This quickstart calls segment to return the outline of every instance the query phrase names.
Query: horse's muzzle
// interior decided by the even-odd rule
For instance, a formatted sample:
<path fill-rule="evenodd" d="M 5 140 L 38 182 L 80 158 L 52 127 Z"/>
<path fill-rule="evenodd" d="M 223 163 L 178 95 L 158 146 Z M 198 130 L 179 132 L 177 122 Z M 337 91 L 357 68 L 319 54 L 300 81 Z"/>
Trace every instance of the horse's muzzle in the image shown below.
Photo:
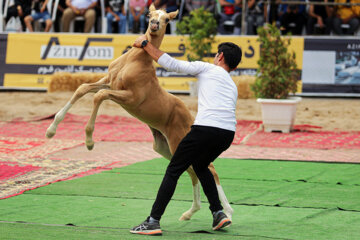
<path fill-rule="evenodd" d="M 151 21 L 150 24 L 150 29 L 153 33 L 154 32 L 159 30 L 159 22 L 157 21 Z"/>

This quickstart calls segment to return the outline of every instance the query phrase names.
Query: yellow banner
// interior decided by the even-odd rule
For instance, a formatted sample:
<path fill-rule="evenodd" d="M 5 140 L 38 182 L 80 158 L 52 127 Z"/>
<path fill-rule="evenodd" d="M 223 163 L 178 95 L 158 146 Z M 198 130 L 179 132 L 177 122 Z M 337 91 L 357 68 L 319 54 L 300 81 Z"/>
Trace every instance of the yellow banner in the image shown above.
<path fill-rule="evenodd" d="M 17 33 L 15 34 L 9 34 L 6 59 L 6 64 L 19 64 L 74 65 L 99 66 L 108 66 L 110 62 L 124 53 L 132 44 L 138 35 L 97 35 L 75 34 L 44 34 L 46 33 L 22 34 Z M 257 61 L 259 58 L 259 44 L 257 37 L 237 36 L 218 36 L 212 50 L 213 54 L 217 52 L 217 45 L 222 42 L 233 42 L 241 47 L 243 54 L 242 61 L 237 68 L 253 69 L 257 69 Z M 186 60 L 186 55 L 185 48 L 187 39 L 181 36 L 172 36 L 166 35 L 161 46 L 161 50 L 170 54 L 176 58 Z M 293 38 L 289 51 L 296 51 L 298 68 L 302 69 L 302 54 L 304 47 L 304 38 Z M 209 58 L 204 61 L 212 62 L 212 58 Z"/>
<path fill-rule="evenodd" d="M 59 71 L 72 72 L 106 72 L 109 64 L 128 50 L 139 35 L 94 34 L 69 34 L 47 33 L 8 33 L 6 53 L 5 70 L 7 63 L 11 68 L 11 72 L 4 71 L 3 87 L 28 87 L 47 88 L 47 86 L 52 74 Z M 217 51 L 217 46 L 222 42 L 232 42 L 240 46 L 243 53 L 242 60 L 238 67 L 237 71 L 233 72 L 232 75 L 247 74 L 254 74 L 257 67 L 260 46 L 256 36 L 218 36 L 215 43 L 212 47 L 213 56 Z M 188 38 L 181 36 L 165 35 L 164 39 L 160 48 L 163 51 L 178 59 L 187 60 L 187 53 L 186 49 Z M 157 64 L 156 64 L 159 81 L 166 90 L 179 90 L 181 91 L 190 89 L 187 82 L 194 80 L 185 76 L 172 75 Z M 293 37 L 289 52 L 296 51 L 298 69 L 302 69 L 302 64 L 304 45 L 304 38 Z M 204 58 L 205 61 L 212 62 L 214 57 Z M 173 79 L 171 82 L 169 78 Z"/>

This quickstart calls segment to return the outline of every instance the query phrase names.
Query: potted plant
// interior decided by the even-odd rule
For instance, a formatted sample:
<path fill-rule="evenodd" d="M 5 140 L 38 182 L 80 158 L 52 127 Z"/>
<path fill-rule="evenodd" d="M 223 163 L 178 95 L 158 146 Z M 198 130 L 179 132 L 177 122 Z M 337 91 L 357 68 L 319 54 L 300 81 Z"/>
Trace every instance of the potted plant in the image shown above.
<path fill-rule="evenodd" d="M 212 44 L 216 42 L 215 37 L 217 33 L 217 25 L 216 20 L 213 14 L 205 10 L 201 7 L 190 12 L 190 16 L 185 16 L 181 21 L 177 23 L 176 28 L 176 33 L 182 35 L 187 35 L 188 37 L 186 44 L 187 59 L 190 61 L 199 61 L 204 59 L 202 58 L 211 56 Z M 190 91 L 190 95 L 197 95 L 197 81 L 189 81 Z"/>
<path fill-rule="evenodd" d="M 295 59 L 296 57 L 295 53 L 289 53 L 288 48 L 291 42 L 291 36 L 281 37 L 280 30 L 274 25 L 268 24 L 263 27 L 258 28 L 258 40 L 260 43 L 260 57 L 258 61 L 258 66 L 255 83 L 251 85 L 258 102 L 261 103 L 264 129 L 267 132 L 277 131 L 287 133 L 291 131 L 295 120 L 296 110 L 297 103 L 301 101 L 301 97 L 289 96 L 296 92 L 299 73 Z"/>
<path fill-rule="evenodd" d="M 205 10 L 201 7 L 190 12 L 190 16 L 185 16 L 181 21 L 177 23 L 176 28 L 176 33 L 182 35 L 188 35 L 188 42 L 186 43 L 187 57 L 189 61 L 193 61 L 202 60 L 205 56 L 210 56 L 212 48 L 212 44 L 215 43 L 215 37 L 217 33 L 217 24 L 213 14 Z"/>

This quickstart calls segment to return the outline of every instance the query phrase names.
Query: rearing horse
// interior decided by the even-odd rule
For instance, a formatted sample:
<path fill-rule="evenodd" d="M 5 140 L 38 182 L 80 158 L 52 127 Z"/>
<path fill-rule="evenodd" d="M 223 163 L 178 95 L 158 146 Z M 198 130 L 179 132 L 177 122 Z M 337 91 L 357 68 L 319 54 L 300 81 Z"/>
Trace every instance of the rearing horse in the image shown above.
<path fill-rule="evenodd" d="M 153 146 L 154 150 L 166 158 L 170 160 L 182 138 L 189 132 L 194 120 L 188 109 L 182 101 L 177 97 L 165 91 L 159 84 L 152 58 L 142 49 L 133 47 L 127 52 L 113 61 L 109 66 L 107 75 L 97 82 L 89 84 L 82 84 L 75 92 L 70 100 L 55 116 L 54 120 L 47 130 L 46 135 L 49 139 L 55 135 L 58 124 L 64 119 L 65 115 L 75 102 L 89 92 L 95 93 L 93 100 L 93 108 L 91 116 L 86 126 L 86 145 L 89 150 L 93 150 L 94 142 L 92 138 L 96 118 L 100 104 L 105 100 L 109 99 L 117 103 L 132 115 L 148 125 L 152 132 L 154 139 Z M 178 11 L 167 13 L 163 10 L 156 10 L 153 4 L 150 7 L 150 14 L 149 25 L 146 34 L 148 40 L 155 46 L 159 48 L 163 39 L 168 22 L 177 16 Z M 200 187 L 199 180 L 191 166 L 187 170 L 191 178 L 193 187 L 193 203 L 191 208 L 182 214 L 179 220 L 189 220 L 194 213 L 200 209 Z M 220 184 L 218 176 L 212 163 L 208 166 L 214 176 L 220 198 L 226 214 L 231 219 L 233 211 L 228 201 Z"/>

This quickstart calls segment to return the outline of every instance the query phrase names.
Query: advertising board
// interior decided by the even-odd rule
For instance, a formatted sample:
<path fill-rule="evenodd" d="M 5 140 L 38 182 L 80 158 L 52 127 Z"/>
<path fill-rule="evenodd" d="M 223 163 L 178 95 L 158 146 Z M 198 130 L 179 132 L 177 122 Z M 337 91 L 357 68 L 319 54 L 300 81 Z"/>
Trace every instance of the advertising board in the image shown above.
<path fill-rule="evenodd" d="M 23 33 L 10 33 L 8 34 L 0 34 L 0 64 L 1 68 L 0 73 L 0 87 L 5 88 L 28 89 L 33 89 L 46 90 L 53 73 L 60 72 L 107 72 L 108 65 L 115 59 L 125 53 L 139 35 L 92 34 Z M 217 45 L 222 42 L 233 42 L 237 44 L 242 48 L 243 54 L 242 61 L 236 70 L 230 73 L 235 76 L 240 75 L 255 75 L 257 67 L 257 62 L 259 58 L 259 43 L 256 36 L 218 36 L 215 43 L 212 47 L 212 53 L 203 60 L 211 62 L 217 51 Z M 189 81 L 194 81 L 195 77 L 168 71 L 155 63 L 156 67 L 156 73 L 159 79 L 160 84 L 167 90 L 173 92 L 189 92 Z M 161 50 L 180 60 L 187 60 L 186 38 L 182 36 L 166 35 L 165 36 L 161 46 Z M 293 38 L 292 44 L 290 50 L 296 52 L 297 58 L 298 68 L 302 69 L 303 38 Z"/>

